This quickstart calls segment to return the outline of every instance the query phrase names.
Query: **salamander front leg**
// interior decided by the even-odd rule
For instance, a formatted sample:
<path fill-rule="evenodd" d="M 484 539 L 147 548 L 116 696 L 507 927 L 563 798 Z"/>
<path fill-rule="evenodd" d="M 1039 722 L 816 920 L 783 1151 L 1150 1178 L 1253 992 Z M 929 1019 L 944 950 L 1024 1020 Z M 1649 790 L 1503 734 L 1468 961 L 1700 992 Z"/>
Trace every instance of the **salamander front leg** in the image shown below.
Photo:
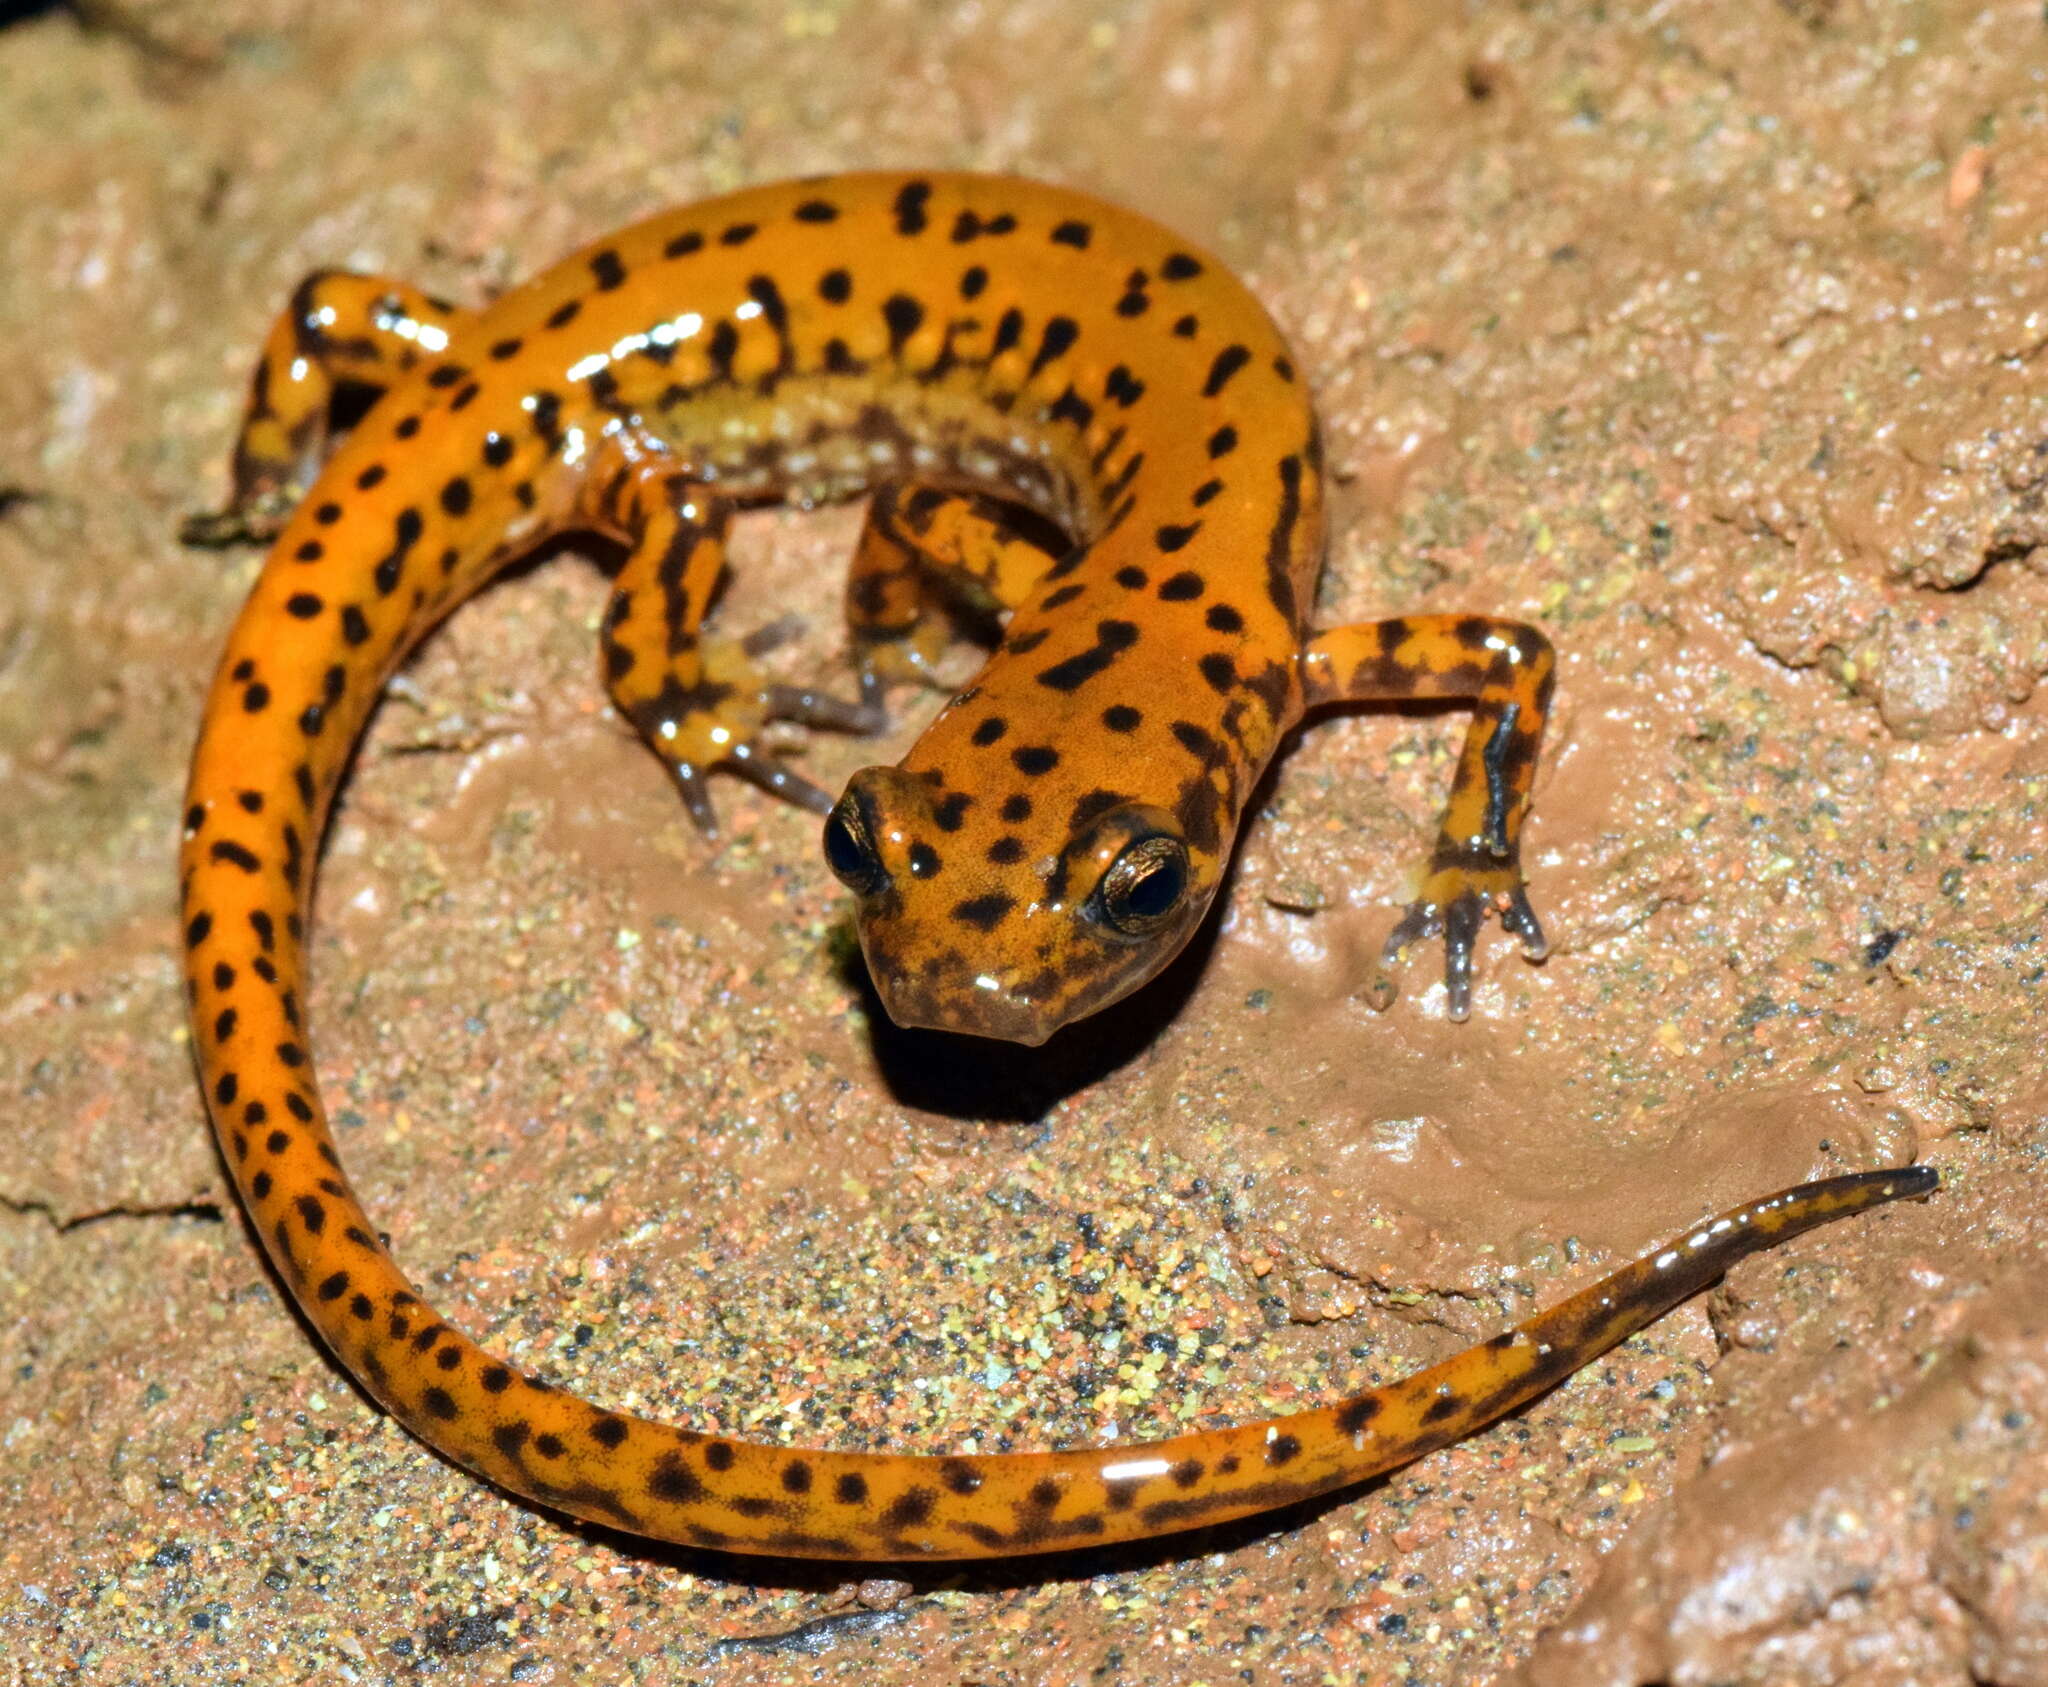
<path fill-rule="evenodd" d="M 1495 910 L 1532 960 L 1542 959 L 1548 947 L 1525 886 L 1518 846 L 1554 680 L 1555 654 L 1544 634 L 1526 624 L 1475 616 L 1433 615 L 1401 618 L 1327 631 L 1311 638 L 1300 659 L 1306 700 L 1314 704 L 1422 699 L 1471 699 L 1475 710 L 1419 894 L 1388 938 L 1384 953 L 1390 964 L 1415 940 L 1443 935 L 1448 1016 L 1461 1021 L 1469 1015 L 1473 949 L 1487 910 Z"/>
<path fill-rule="evenodd" d="M 994 615 L 1016 608 L 1057 559 L 1011 524 L 1003 504 L 983 495 L 951 493 L 931 487 L 890 486 L 875 493 L 847 582 L 846 609 L 864 701 L 879 708 L 887 685 L 898 683 L 938 684 L 933 666 L 948 636 L 943 604 L 948 597 L 970 611 Z"/>
<path fill-rule="evenodd" d="M 709 768 L 723 766 L 762 788 L 822 815 L 832 809 L 832 798 L 760 745 L 759 731 L 768 720 L 786 720 L 856 732 L 872 732 L 881 726 L 880 710 L 804 688 L 769 682 L 754 666 L 750 644 L 703 635 L 703 617 L 724 568 L 731 506 L 693 485 L 664 458 L 594 470 L 582 514 L 593 526 L 619 534 L 632 546 L 604 618 L 601 639 L 605 681 L 615 704 L 672 772 L 691 816 L 709 836 L 719 829 L 704 783 Z"/>
<path fill-rule="evenodd" d="M 443 350 L 461 315 L 457 308 L 401 281 L 337 270 L 309 274 L 272 326 L 256 369 L 234 454 L 232 497 L 224 510 L 188 517 L 179 534 L 188 545 L 219 545 L 272 539 L 315 476 L 327 452 L 330 407 L 338 384 L 383 386 L 420 359 Z"/>

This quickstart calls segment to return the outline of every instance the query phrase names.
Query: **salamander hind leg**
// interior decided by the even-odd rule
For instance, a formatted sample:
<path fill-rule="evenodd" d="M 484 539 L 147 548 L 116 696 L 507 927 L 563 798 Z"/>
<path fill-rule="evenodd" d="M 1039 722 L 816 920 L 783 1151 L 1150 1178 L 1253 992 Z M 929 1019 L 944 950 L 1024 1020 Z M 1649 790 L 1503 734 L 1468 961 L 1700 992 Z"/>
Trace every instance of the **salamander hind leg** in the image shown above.
<path fill-rule="evenodd" d="M 179 535 L 188 544 L 219 545 L 272 539 L 317 473 L 328 445 L 329 411 L 338 385 L 383 386 L 416 362 L 443 349 L 462 315 L 455 307 L 400 281 L 337 270 L 322 270 L 307 276 L 272 326 L 255 371 L 234 455 L 232 496 L 225 510 L 188 517 Z"/>
<path fill-rule="evenodd" d="M 899 683 L 939 684 L 933 666 L 948 637 L 946 606 L 949 601 L 973 613 L 998 615 L 1019 606 L 1057 558 L 1017 529 L 1006 506 L 986 495 L 953 493 L 930 487 L 890 486 L 875 493 L 848 579 L 846 605 L 863 699 L 879 707 L 886 686 Z"/>
<path fill-rule="evenodd" d="M 716 817 L 704 785 L 707 771 L 717 765 L 821 815 L 830 811 L 833 799 L 762 747 L 759 732 L 768 721 L 785 720 L 858 732 L 877 730 L 879 710 L 797 686 L 771 683 L 753 664 L 754 644 L 704 635 L 701 623 L 725 566 L 731 506 L 695 485 L 665 460 L 656 459 L 593 475 L 585 516 L 595 527 L 621 535 L 631 548 L 603 620 L 601 646 L 606 685 L 617 707 L 672 772 L 691 816 L 707 834 L 717 834 Z"/>
<path fill-rule="evenodd" d="M 1469 1014 L 1473 949 L 1487 910 L 1495 910 L 1532 959 L 1541 959 L 1548 948 L 1525 886 L 1518 847 L 1554 681 L 1555 653 L 1541 631 L 1521 623 L 1476 616 L 1430 615 L 1392 619 L 1315 634 L 1300 656 L 1305 696 L 1309 704 L 1422 699 L 1472 700 L 1473 714 L 1432 854 L 1417 896 L 1386 942 L 1385 958 L 1390 962 L 1416 940 L 1443 935 L 1448 1013 L 1459 1021 Z"/>

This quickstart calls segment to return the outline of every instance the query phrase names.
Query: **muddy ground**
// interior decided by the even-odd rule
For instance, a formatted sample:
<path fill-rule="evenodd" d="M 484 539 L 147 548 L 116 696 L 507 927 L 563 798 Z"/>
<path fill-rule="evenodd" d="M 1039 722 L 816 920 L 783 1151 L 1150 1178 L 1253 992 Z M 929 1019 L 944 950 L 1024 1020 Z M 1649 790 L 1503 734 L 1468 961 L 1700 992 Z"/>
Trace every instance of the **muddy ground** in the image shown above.
<path fill-rule="evenodd" d="M 2048 37 L 2038 3 L 1357 4 L 1357 0 L 727 4 L 78 0 L 0 29 L 0 884 L 0 1655 L 17 1682 L 1350 1683 L 2048 1683 L 2048 943 Z M 726 782 L 727 841 L 708 848 L 597 691 L 591 638 L 605 579 L 571 548 L 495 587 L 435 637 L 378 718 L 327 841 L 311 1014 L 350 1169 L 412 1272 L 470 1325 L 602 1400 L 763 1437 L 938 1450 L 1149 1435 L 1304 1404 L 1444 1355 L 1720 1207 L 1811 1174 L 1926 1158 L 1944 1192 L 1766 1256 L 1496 1430 L 1331 1504 L 1144 1549 L 888 1580 L 655 1547 L 537 1513 L 436 1460 L 374 1410 L 296 1322 L 235 1208 L 207 1133 L 182 1026 L 170 874 L 182 772 L 215 651 L 259 558 L 180 549 L 178 517 L 217 501 L 246 373 L 269 317 L 307 269 L 345 262 L 479 300 L 584 238 L 667 202 L 790 173 L 901 163 L 1024 170 L 1142 206 L 1239 265 L 1290 331 L 1322 402 L 1338 489 L 1321 617 L 1464 608 L 1539 620 L 1563 651 L 1559 707 L 1528 841 L 1554 955 L 1535 968 L 1490 933 L 1471 1022 L 1452 1026 L 1424 957 L 1382 1009 L 1374 957 L 1420 855 L 1463 723 L 1455 714 L 1358 714 L 1312 727 L 1276 770 L 1215 927 L 1158 987 L 1036 1054 L 895 1032 L 873 1011 L 809 817 Z M 787 672 L 839 672 L 832 578 L 858 526 L 838 511 L 747 518 L 728 624 L 803 610 Z M 879 747 L 820 737 L 804 761 L 827 785 L 907 744 L 915 721 Z"/>

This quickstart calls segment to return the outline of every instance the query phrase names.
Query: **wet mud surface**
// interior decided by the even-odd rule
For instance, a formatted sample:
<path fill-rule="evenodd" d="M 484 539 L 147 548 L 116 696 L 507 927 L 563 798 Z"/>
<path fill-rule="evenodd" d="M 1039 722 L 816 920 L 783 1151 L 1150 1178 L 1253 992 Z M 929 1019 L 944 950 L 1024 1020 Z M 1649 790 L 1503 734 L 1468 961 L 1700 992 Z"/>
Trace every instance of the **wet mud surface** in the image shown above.
<path fill-rule="evenodd" d="M 377 8 L 98 0 L 0 29 L 0 228 L 0 878 L 14 893 L 0 943 L 0 1679 L 28 1682 L 477 1681 L 2000 1683 L 2048 1682 L 2048 1201 L 2048 699 L 2048 33 L 2037 5 L 1513 6 L 910 4 Z M 1456 713 L 1356 713 L 1313 725 L 1275 771 L 1216 922 L 1141 998 L 1032 1052 L 896 1031 L 878 1018 L 809 818 L 723 781 L 726 841 L 707 847 L 595 683 L 603 558 L 560 549 L 464 608 L 414 662 L 373 726 L 325 849 L 310 1008 L 353 1177 L 427 1292 L 505 1348 L 602 1401 L 759 1437 L 937 1451 L 1150 1436 L 1308 1403 L 1444 1356 L 1723 1206 L 1810 1175 L 1927 1158 L 1944 1193 L 1768 1254 L 1496 1430 L 1341 1500 L 1223 1532 L 1039 1564 L 860 1573 L 697 1555 L 564 1524 L 442 1465 L 371 1408 L 296 1322 L 240 1218 L 211 1147 L 184 1042 L 170 871 L 183 766 L 216 649 L 258 558 L 180 549 L 177 518 L 217 500 L 245 376 L 270 315 L 305 270 L 345 262 L 479 300 L 585 237 L 665 203 L 788 173 L 906 162 L 1022 170 L 1106 193 L 1182 227 L 1242 268 L 1287 327 L 1321 398 L 1338 489 L 1320 618 L 1459 608 L 1539 620 L 1561 649 L 1559 701 L 1527 843 L 1553 956 L 1535 968 L 1489 931 L 1470 1023 L 1449 1024 L 1427 954 L 1382 979 L 1376 956 L 1418 862 L 1463 726 Z M 838 510 L 745 518 L 726 625 L 803 615 L 785 673 L 841 673 L 835 580 L 859 518 Z M 879 745 L 815 737 L 803 765 L 827 786 L 907 745 L 924 705 Z"/>

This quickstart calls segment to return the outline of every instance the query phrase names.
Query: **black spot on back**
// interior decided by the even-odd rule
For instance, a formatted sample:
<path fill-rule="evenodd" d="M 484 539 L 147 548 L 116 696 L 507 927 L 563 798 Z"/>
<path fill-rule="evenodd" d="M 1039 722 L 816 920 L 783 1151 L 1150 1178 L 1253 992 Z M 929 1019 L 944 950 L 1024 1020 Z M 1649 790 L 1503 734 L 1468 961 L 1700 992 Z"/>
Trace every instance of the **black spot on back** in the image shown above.
<path fill-rule="evenodd" d="M 1049 318 L 1043 331 L 1040 344 L 1027 373 L 1027 383 L 1038 375 L 1041 370 L 1071 349 L 1079 335 L 1079 326 L 1072 318 L 1062 315 Z"/>
<path fill-rule="evenodd" d="M 1080 429 L 1085 429 L 1094 418 L 1094 408 L 1077 394 L 1070 383 L 1047 410 L 1048 419 L 1068 422 Z"/>
<path fill-rule="evenodd" d="M 658 1460 L 648 1480 L 648 1492 L 656 1498 L 676 1504 L 690 1504 L 704 1499 L 706 1491 L 700 1479 L 691 1471 L 678 1453 L 666 1453 Z"/>
<path fill-rule="evenodd" d="M 924 320 L 924 307 L 914 298 L 907 294 L 898 293 L 891 296 L 883 305 L 883 314 L 890 331 L 892 352 L 899 353 L 905 343 L 917 330 Z"/>
<path fill-rule="evenodd" d="M 1202 391 L 1203 397 L 1212 398 L 1218 396 L 1236 373 L 1250 361 L 1250 351 L 1241 344 L 1232 344 L 1218 353 L 1211 366 Z"/>
<path fill-rule="evenodd" d="M 904 185 L 897 195 L 893 206 L 898 233 L 907 236 L 919 234 L 928 226 L 927 206 L 932 190 L 931 183 L 923 180 L 914 180 Z"/>
<path fill-rule="evenodd" d="M 1139 641 L 1139 627 L 1127 620 L 1106 619 L 1097 623 L 1095 645 L 1040 672 L 1036 677 L 1038 683 L 1062 692 L 1071 692 L 1092 677 L 1108 668 L 1119 654 Z"/>
<path fill-rule="evenodd" d="M 779 289 L 772 278 L 764 274 L 751 277 L 746 285 L 749 297 L 760 306 L 763 319 L 779 334 L 785 333 L 788 325 L 788 312 Z"/>
<path fill-rule="evenodd" d="M 730 320 L 721 320 L 715 327 L 707 344 L 707 356 L 715 378 L 728 381 L 732 379 L 734 359 L 738 349 L 738 331 Z"/>
<path fill-rule="evenodd" d="M 929 1520 L 936 1503 L 937 1495 L 933 1490 L 918 1485 L 907 1489 L 888 1505 L 882 1516 L 884 1526 L 893 1530 L 919 1525 Z"/>

